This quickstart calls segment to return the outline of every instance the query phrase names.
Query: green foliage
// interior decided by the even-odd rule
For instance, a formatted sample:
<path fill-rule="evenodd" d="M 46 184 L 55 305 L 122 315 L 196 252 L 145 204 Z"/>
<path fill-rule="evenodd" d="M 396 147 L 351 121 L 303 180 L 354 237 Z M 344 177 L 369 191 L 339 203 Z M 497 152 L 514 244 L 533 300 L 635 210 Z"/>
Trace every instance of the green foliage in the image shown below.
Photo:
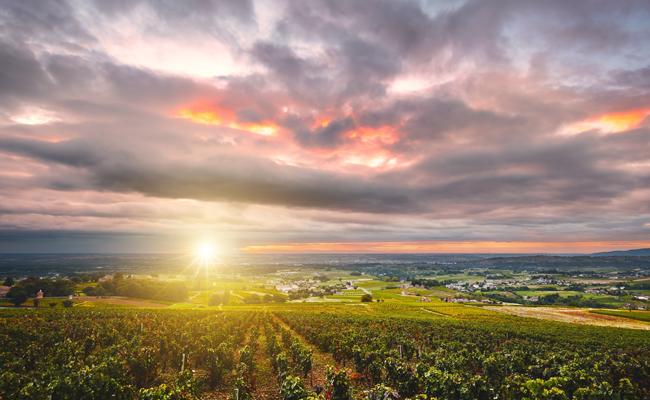
<path fill-rule="evenodd" d="M 200 381 L 207 378 L 211 367 L 218 357 L 220 378 L 232 372 L 234 353 L 242 344 L 241 332 L 247 332 L 254 324 L 253 314 L 247 313 L 230 315 L 187 311 L 179 312 L 120 310 L 95 310 L 76 307 L 70 310 L 61 309 L 41 309 L 28 312 L 3 310 L 0 325 L 0 399 L 115 399 L 133 400 L 137 398 L 150 399 L 193 399 L 198 397 L 201 391 Z M 214 379 L 213 387 L 223 387 L 225 380 Z M 185 369 L 180 372 L 183 354 L 185 354 Z M 192 371 L 200 371 L 200 380 Z"/>
<path fill-rule="evenodd" d="M 114 295 L 138 298 L 147 299 L 178 302 L 186 300 L 188 296 L 188 290 L 186 286 L 183 282 L 171 281 L 165 281 L 145 279 L 124 278 L 121 274 L 116 274 L 112 280 L 101 282 L 94 292 L 97 295 Z"/>
<path fill-rule="evenodd" d="M 237 369 L 237 376 L 234 385 L 232 395 L 232 400 L 252 400 L 252 389 L 248 375 L 248 370 L 245 364 L 240 363 Z"/>
<path fill-rule="evenodd" d="M 29 297 L 34 297 L 39 290 L 43 291 L 46 297 L 68 296 L 74 294 L 75 288 L 75 284 L 71 280 L 65 279 L 43 279 L 35 277 L 29 277 L 16 283 L 12 290 L 20 288 L 24 290 Z"/>
<path fill-rule="evenodd" d="M 154 387 L 139 390 L 138 397 L 141 400 L 192 400 L 197 399 L 200 392 L 200 386 L 196 380 L 188 370 L 179 374 L 177 379 L 173 384 L 169 385 L 164 383 Z"/>
<path fill-rule="evenodd" d="M 384 383 L 395 389 L 401 398 L 415 398 L 424 394 L 427 398 L 472 399 L 533 399 L 596 398 L 633 399 L 650 398 L 650 363 L 650 339 L 646 332 L 576 325 L 485 314 L 457 314 L 459 318 L 419 319 L 409 317 L 400 309 L 400 317 L 356 314 L 304 312 L 284 312 L 280 314 L 283 320 L 321 350 L 331 353 L 339 364 L 352 363 L 360 381 L 367 383 Z M 454 307 L 455 312 L 476 309 L 471 307 Z"/>
<path fill-rule="evenodd" d="M 373 300 L 372 295 L 371 295 L 367 293 L 361 296 L 361 302 L 372 302 Z"/>
<path fill-rule="evenodd" d="M 398 392 L 390 387 L 383 384 L 378 384 L 371 389 L 366 391 L 364 394 L 364 400 L 397 400 L 400 398 Z"/>
<path fill-rule="evenodd" d="M 226 375 L 230 368 L 227 366 L 227 362 L 223 359 L 219 350 L 215 349 L 209 349 L 208 354 L 207 367 L 209 375 L 209 385 L 212 389 L 222 383 Z"/>
<path fill-rule="evenodd" d="M 308 388 L 307 381 L 313 384 L 311 371 L 315 348 L 332 355 L 340 369 L 328 368 L 323 397 L 329 400 L 454 399 L 463 400 L 486 399 L 650 399 L 650 338 L 645 331 L 579 326 L 497 315 L 474 307 L 446 306 L 444 317 L 429 316 L 417 309 L 375 304 L 368 307 L 273 305 L 251 311 L 219 310 L 147 310 L 75 308 L 5 309 L 0 311 L 0 399 L 194 399 L 204 395 L 203 390 L 231 393 L 233 399 L 250 400 L 257 392 L 260 374 L 269 373 L 264 364 L 258 365 L 260 342 L 277 377 L 275 390 L 285 399 L 322 399 Z M 377 306 L 381 313 L 368 312 Z"/>
<path fill-rule="evenodd" d="M 84 288 L 83 287 L 82 292 L 88 296 L 103 296 L 107 294 L 106 290 L 101 286 L 88 286 Z"/>
<path fill-rule="evenodd" d="M 286 354 L 283 352 L 280 353 L 275 356 L 275 365 L 279 380 L 283 380 L 286 376 L 288 373 L 288 360 Z"/>
<path fill-rule="evenodd" d="M 160 360 L 157 356 L 157 351 L 151 347 L 138 347 L 127 360 L 127 364 L 136 386 L 140 388 L 152 385 L 158 378 L 161 369 Z"/>
<path fill-rule="evenodd" d="M 333 400 L 353 400 L 352 392 L 350 380 L 345 370 L 336 370 L 330 367 L 327 372 L 326 382 L 327 380 L 326 394 L 326 398 Z"/>
<path fill-rule="evenodd" d="M 9 291 L 6 296 L 9 300 L 14 306 L 19 306 L 27 301 L 29 297 L 25 289 L 21 287 L 12 287 Z"/>
<path fill-rule="evenodd" d="M 305 387 L 301 379 L 295 376 L 289 375 L 283 381 L 281 387 L 281 396 L 282 400 L 302 400 L 310 398 L 310 393 Z"/>

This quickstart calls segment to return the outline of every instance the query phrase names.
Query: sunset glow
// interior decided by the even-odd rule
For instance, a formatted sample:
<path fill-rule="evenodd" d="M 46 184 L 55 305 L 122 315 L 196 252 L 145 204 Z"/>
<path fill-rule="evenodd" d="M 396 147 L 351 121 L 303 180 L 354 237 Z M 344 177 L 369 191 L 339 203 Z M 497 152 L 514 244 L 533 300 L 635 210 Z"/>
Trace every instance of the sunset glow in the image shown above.
<path fill-rule="evenodd" d="M 278 128 L 274 123 L 244 123 L 236 121 L 232 113 L 225 110 L 218 110 L 216 111 L 200 109 L 196 110 L 191 108 L 185 108 L 178 111 L 177 115 L 182 118 L 186 119 L 198 124 L 215 125 L 249 132 L 265 136 L 271 136 L 275 134 Z"/>
<path fill-rule="evenodd" d="M 574 134 L 591 130 L 595 130 L 605 133 L 617 133 L 626 131 L 637 128 L 650 114 L 650 108 L 644 109 L 637 109 L 625 111 L 609 113 L 590 118 L 586 120 L 575 123 L 566 128 L 565 132 Z"/>
<path fill-rule="evenodd" d="M 602 125 L 604 129 L 613 132 L 619 132 L 635 128 L 650 114 L 650 108 L 646 109 L 643 109 L 628 111 L 606 114 L 598 118 L 596 121 Z"/>
<path fill-rule="evenodd" d="M 247 253 L 381 253 L 389 254 L 410 253 L 458 253 L 462 254 L 477 253 L 491 253 L 495 254 L 506 253 L 590 253 L 622 248 L 641 248 L 650 247 L 650 240 L 648 241 L 620 242 L 531 242 L 519 241 L 497 242 L 488 241 L 472 242 L 447 242 L 443 241 L 429 242 L 367 242 L 345 243 L 293 243 L 245 246 L 242 250 Z"/>

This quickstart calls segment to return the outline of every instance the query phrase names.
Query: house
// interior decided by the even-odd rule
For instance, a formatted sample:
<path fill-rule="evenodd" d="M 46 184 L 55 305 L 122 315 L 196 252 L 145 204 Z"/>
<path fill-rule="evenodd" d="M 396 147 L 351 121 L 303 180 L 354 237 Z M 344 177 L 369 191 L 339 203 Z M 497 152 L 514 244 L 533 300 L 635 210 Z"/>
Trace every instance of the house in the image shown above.
<path fill-rule="evenodd" d="M 8 293 L 11 288 L 10 286 L 0 286 L 0 298 L 3 297 L 5 297 L 7 293 Z"/>
<path fill-rule="evenodd" d="M 456 303 L 461 303 L 478 302 L 477 300 L 464 298 L 445 298 L 444 300 L 445 302 Z"/>

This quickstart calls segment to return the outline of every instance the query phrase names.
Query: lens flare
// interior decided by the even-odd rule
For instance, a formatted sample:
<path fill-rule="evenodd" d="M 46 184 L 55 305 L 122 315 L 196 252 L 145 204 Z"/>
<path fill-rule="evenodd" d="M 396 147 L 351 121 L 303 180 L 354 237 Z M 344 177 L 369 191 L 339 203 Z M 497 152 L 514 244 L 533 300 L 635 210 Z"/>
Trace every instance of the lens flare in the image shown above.
<path fill-rule="evenodd" d="M 209 266 L 214 265 L 216 261 L 217 251 L 216 247 L 213 243 L 207 242 L 203 242 L 198 245 L 195 252 L 195 256 L 198 266 Z"/>

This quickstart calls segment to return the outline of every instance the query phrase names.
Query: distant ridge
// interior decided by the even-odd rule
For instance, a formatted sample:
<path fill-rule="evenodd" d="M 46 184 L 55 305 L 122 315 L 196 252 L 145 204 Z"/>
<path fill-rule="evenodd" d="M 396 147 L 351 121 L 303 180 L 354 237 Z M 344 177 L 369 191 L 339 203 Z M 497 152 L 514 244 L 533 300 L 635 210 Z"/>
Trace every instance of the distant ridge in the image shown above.
<path fill-rule="evenodd" d="M 650 248 L 645 248 L 641 249 L 636 249 L 616 251 L 605 252 L 593 253 L 592 256 L 650 256 Z"/>

